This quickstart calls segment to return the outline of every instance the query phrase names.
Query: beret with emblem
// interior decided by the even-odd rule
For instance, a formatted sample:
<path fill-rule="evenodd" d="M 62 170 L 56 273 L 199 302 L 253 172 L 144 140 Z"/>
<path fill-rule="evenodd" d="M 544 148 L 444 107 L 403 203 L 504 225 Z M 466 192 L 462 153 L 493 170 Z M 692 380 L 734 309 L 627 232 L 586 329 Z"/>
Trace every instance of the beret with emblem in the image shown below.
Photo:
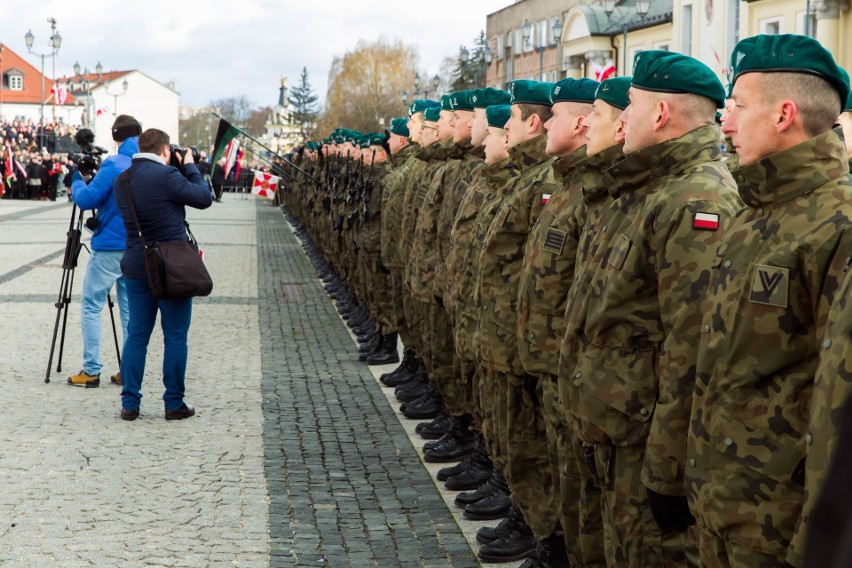
<path fill-rule="evenodd" d="M 593 103 L 595 99 L 595 93 L 600 83 L 591 79 L 585 78 L 577 79 L 567 78 L 559 81 L 552 86 L 550 96 L 551 103 L 564 102 Z"/>
<path fill-rule="evenodd" d="M 410 133 L 407 124 L 407 119 L 401 117 L 399 118 L 395 118 L 391 120 L 391 125 L 390 132 L 396 135 L 405 137 L 409 137 Z"/>
<path fill-rule="evenodd" d="M 694 58 L 674 52 L 659 50 L 649 50 L 636 53 L 633 68 L 632 87 L 648 91 L 699 95 L 711 99 L 719 109 L 724 106 L 726 95 L 725 90 L 717 76 L 708 66 Z"/>
<path fill-rule="evenodd" d="M 511 105 L 492 105 L 486 108 L 486 117 L 489 127 L 504 128 L 511 115 Z"/>
<path fill-rule="evenodd" d="M 369 133 L 362 138 L 362 149 L 370 146 L 383 146 L 386 138 L 386 135 L 382 133 L 377 133 Z"/>
<path fill-rule="evenodd" d="M 471 93 L 473 93 L 471 97 L 474 108 L 486 108 L 493 105 L 506 105 L 511 104 L 511 95 L 505 91 L 491 87 L 488 87 L 483 89 L 477 89 Z"/>
<path fill-rule="evenodd" d="M 413 114 L 425 112 L 429 108 L 436 106 L 440 107 L 440 103 L 436 101 L 421 99 L 423 100 L 415 100 L 409 107 L 409 116 L 412 116 Z"/>
<path fill-rule="evenodd" d="M 731 58 L 733 73 L 733 85 L 741 75 L 753 72 L 769 73 L 774 72 L 788 72 L 812 74 L 825 79 L 840 95 L 841 108 L 845 107 L 850 88 L 849 78 L 836 63 L 831 53 L 816 40 L 807 36 L 791 34 L 780 34 L 774 35 L 763 34 L 742 39 L 734 48 Z"/>
<path fill-rule="evenodd" d="M 550 99 L 550 95 L 553 83 L 528 80 L 517 80 L 510 83 L 509 90 L 511 97 L 510 104 L 534 104 L 548 106 L 552 106 Z"/>
<path fill-rule="evenodd" d="M 452 98 L 450 94 L 446 94 L 441 97 L 440 106 L 442 110 L 449 111 L 453 111 L 452 102 Z"/>
<path fill-rule="evenodd" d="M 595 98 L 602 100 L 614 107 L 624 110 L 629 104 L 628 91 L 631 85 L 632 78 L 627 75 L 622 77 L 616 77 L 607 79 L 602 82 L 595 93 Z"/>
<path fill-rule="evenodd" d="M 453 110 L 473 111 L 474 107 L 471 98 L 473 91 L 461 91 L 451 95 L 452 101 Z"/>
<path fill-rule="evenodd" d="M 437 122 L 440 117 L 440 113 L 442 109 L 439 105 L 435 107 L 430 107 L 424 111 L 424 121 Z"/>
<path fill-rule="evenodd" d="M 850 88 L 850 91 L 845 102 L 843 112 L 847 112 L 852 111 L 852 88 Z M 841 67 L 840 69 L 842 76 L 846 78 L 847 82 L 849 80 L 849 76 L 845 69 Z"/>

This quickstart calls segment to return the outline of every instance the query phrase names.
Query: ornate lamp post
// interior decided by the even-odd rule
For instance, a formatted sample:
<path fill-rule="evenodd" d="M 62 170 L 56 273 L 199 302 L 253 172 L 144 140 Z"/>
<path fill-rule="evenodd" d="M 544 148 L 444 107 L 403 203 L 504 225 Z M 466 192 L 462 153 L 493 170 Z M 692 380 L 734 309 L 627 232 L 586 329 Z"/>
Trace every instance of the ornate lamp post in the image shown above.
<path fill-rule="evenodd" d="M 81 76 L 81 67 L 79 62 L 75 62 L 73 68 L 78 86 L 86 92 L 86 126 L 92 125 L 93 130 L 94 128 L 93 118 L 91 110 L 92 103 L 91 98 L 91 88 L 93 83 L 88 77 L 83 76 L 88 75 L 88 69 L 84 70 L 84 74 Z M 99 61 L 95 68 L 97 75 L 96 83 L 100 83 L 103 71 L 103 67 Z"/>
<path fill-rule="evenodd" d="M 118 97 L 126 95 L 128 90 L 129 84 L 126 79 L 122 82 L 122 86 L 123 92 L 117 93 L 111 93 L 109 90 L 111 83 L 109 79 L 104 80 L 104 86 L 105 90 L 108 95 L 112 95 L 114 98 L 113 116 L 117 116 L 117 101 Z"/>
<path fill-rule="evenodd" d="M 622 53 L 623 64 L 622 73 L 626 76 L 628 63 L 627 56 L 628 23 L 630 23 L 626 17 L 622 22 L 622 33 L 623 37 L 622 44 Z M 650 0 L 636 0 L 635 6 L 637 14 L 641 22 L 650 10 Z M 617 0 L 602 0 L 603 10 L 612 24 L 612 16 Z"/>
<path fill-rule="evenodd" d="M 34 55 L 41 58 L 41 102 L 39 128 L 39 147 L 44 147 L 44 104 L 45 100 L 44 93 L 44 69 L 45 57 L 49 54 L 35 52 L 32 48 L 35 38 L 30 29 L 25 36 L 25 41 L 29 54 Z M 62 42 L 62 38 L 56 29 L 56 21 L 53 17 L 47 20 L 51 25 L 50 47 L 51 49 L 50 54 L 54 59 L 54 68 L 55 66 L 55 55 L 58 51 Z"/>

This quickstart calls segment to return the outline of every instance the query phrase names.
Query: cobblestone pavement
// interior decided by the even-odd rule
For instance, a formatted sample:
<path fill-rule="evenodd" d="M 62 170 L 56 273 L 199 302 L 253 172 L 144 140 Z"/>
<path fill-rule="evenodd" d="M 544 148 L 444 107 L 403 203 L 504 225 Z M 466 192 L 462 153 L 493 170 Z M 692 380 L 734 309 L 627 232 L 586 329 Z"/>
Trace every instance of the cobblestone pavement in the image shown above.
<path fill-rule="evenodd" d="M 277 208 L 226 193 L 223 203 L 204 211 L 190 211 L 189 220 L 203 248 L 215 285 L 212 297 L 194 301 L 186 398 L 199 409 L 196 418 L 177 422 L 163 421 L 159 375 L 162 337 L 157 329 L 151 340 L 140 420 L 128 423 L 119 419 L 119 388 L 109 385 L 107 376 L 118 370 L 108 311 L 104 309 L 104 375 L 100 389 L 71 388 L 64 379 L 80 368 L 79 298 L 88 253 L 82 252 L 69 311 L 61 373 L 54 362 L 49 385 L 44 381 L 71 206 L 66 203 L 0 201 L 0 360 L 6 373 L 0 406 L 0 567 L 173 566 L 478 567 L 469 543 L 420 459 L 412 441 L 367 366 L 357 362 L 357 350 Z"/>

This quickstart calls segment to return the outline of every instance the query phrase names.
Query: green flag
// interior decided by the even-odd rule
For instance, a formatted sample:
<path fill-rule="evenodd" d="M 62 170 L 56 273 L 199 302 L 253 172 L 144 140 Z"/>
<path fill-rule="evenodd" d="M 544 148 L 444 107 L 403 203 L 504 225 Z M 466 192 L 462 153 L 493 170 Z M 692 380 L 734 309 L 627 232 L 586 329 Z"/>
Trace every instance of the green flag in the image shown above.
<path fill-rule="evenodd" d="M 225 120 L 220 118 L 220 120 L 216 134 L 211 164 L 215 164 L 224 152 L 226 146 L 242 131 Z"/>

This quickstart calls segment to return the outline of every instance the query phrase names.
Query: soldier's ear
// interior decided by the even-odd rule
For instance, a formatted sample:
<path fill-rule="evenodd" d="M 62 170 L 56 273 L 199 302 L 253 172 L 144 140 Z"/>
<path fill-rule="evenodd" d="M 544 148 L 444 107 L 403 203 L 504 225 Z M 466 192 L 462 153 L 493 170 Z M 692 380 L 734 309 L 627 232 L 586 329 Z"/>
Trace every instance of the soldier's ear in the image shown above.
<path fill-rule="evenodd" d="M 654 108 L 655 115 L 653 129 L 657 131 L 664 127 L 670 119 L 670 107 L 668 101 L 661 99 L 656 104 Z"/>

